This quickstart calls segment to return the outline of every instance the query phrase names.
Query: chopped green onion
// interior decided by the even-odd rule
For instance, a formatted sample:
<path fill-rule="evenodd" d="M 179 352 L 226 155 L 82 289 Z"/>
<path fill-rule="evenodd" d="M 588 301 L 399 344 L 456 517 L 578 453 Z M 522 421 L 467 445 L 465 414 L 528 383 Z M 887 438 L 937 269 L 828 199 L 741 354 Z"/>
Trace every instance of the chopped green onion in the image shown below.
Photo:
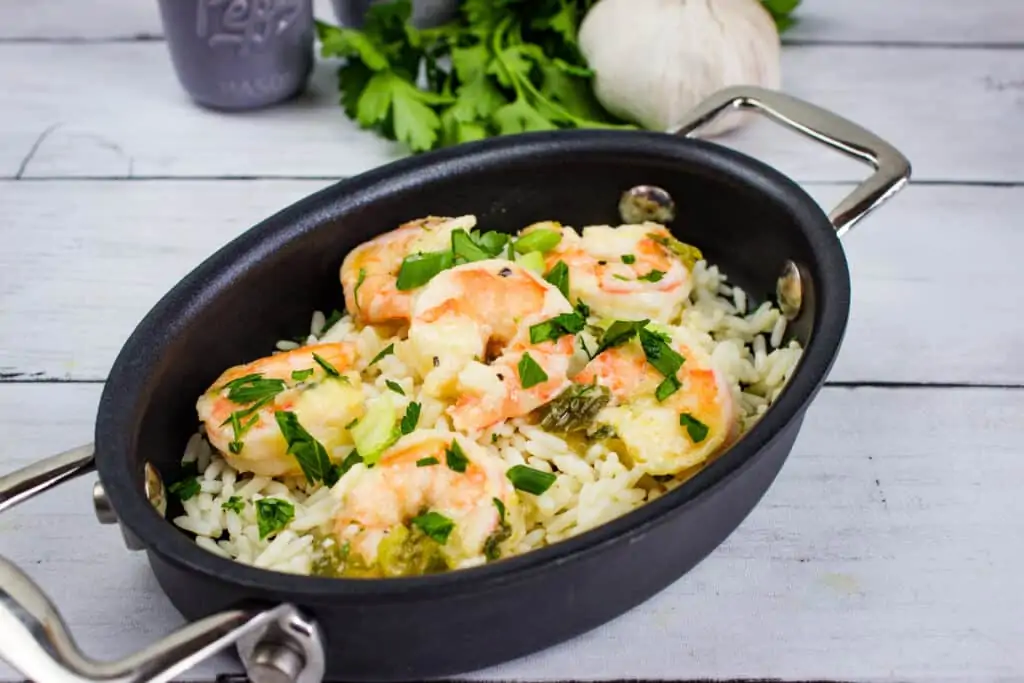
<path fill-rule="evenodd" d="M 665 275 L 664 271 L 654 269 L 644 275 L 638 277 L 638 280 L 656 283 L 663 279 L 664 275 Z"/>
<path fill-rule="evenodd" d="M 388 394 L 382 394 L 369 405 L 366 412 L 359 422 L 350 429 L 354 444 L 368 465 L 375 464 L 383 452 L 398 440 L 400 433 L 399 418 L 394 405 Z"/>
<path fill-rule="evenodd" d="M 442 545 L 446 543 L 449 536 L 455 525 L 452 520 L 437 512 L 428 512 L 411 519 L 411 524 L 417 527 L 425 533 L 430 538 Z"/>
<path fill-rule="evenodd" d="M 517 239 L 514 243 L 514 250 L 522 255 L 531 252 L 545 253 L 556 247 L 562 239 L 562 232 L 548 229 L 537 229 L 526 234 Z"/>
<path fill-rule="evenodd" d="M 401 434 L 406 435 L 412 433 L 416 428 L 419 418 L 421 410 L 421 404 L 413 402 L 407 406 L 406 411 L 401 421 L 400 428 Z"/>
<path fill-rule="evenodd" d="M 577 334 L 584 328 L 585 320 L 579 313 L 569 313 L 560 315 L 530 327 L 530 338 L 531 344 L 537 344 L 547 341 L 554 341 L 567 334 Z"/>
<path fill-rule="evenodd" d="M 493 256 L 478 245 L 464 229 L 456 229 L 451 236 L 451 247 L 454 258 L 458 261 L 465 263 L 486 260 Z"/>
<path fill-rule="evenodd" d="M 521 358 L 518 364 L 518 371 L 521 385 L 523 389 L 528 389 L 548 380 L 548 376 L 541 366 L 526 352 Z"/>
<path fill-rule="evenodd" d="M 201 486 L 196 476 L 190 476 L 172 484 L 168 488 L 169 492 L 176 495 L 182 501 L 188 500 L 198 494 L 201 490 Z"/>
<path fill-rule="evenodd" d="M 367 367 L 369 367 L 375 364 L 385 357 L 394 354 L 394 343 L 392 343 L 378 353 L 370 362 Z"/>
<path fill-rule="evenodd" d="M 636 321 L 628 321 L 616 320 L 605 330 L 602 336 L 597 349 L 594 355 L 596 356 L 608 349 L 622 345 L 637 335 L 640 330 L 651 321 L 647 319 Z"/>
<path fill-rule="evenodd" d="M 516 258 L 516 263 L 528 270 L 540 276 L 543 276 L 545 264 L 543 255 L 539 252 L 530 252 Z"/>
<path fill-rule="evenodd" d="M 291 375 L 292 379 L 298 381 L 302 381 L 308 378 L 313 375 L 315 369 L 308 369 L 292 371 Z"/>
<path fill-rule="evenodd" d="M 334 377 L 340 377 L 340 372 L 330 363 L 314 352 L 312 355 L 314 361 L 323 368 L 328 375 Z"/>
<path fill-rule="evenodd" d="M 685 427 L 690 438 L 695 443 L 702 442 L 707 436 L 709 432 L 709 427 L 688 413 L 681 413 L 679 419 L 680 426 Z"/>
<path fill-rule="evenodd" d="M 435 457 L 426 457 L 416 461 L 416 467 L 424 467 L 438 465 L 440 461 Z"/>
<path fill-rule="evenodd" d="M 243 513 L 245 503 L 240 496 L 231 496 L 228 500 L 222 503 L 221 509 L 225 511 L 233 511 L 239 514 Z"/>
<path fill-rule="evenodd" d="M 635 255 L 631 254 L 625 254 L 621 256 L 621 260 L 624 264 L 631 265 L 635 263 L 636 259 Z"/>
<path fill-rule="evenodd" d="M 536 495 L 540 495 L 549 489 L 556 479 L 556 475 L 538 470 L 522 465 L 516 465 L 508 470 L 506 475 L 516 489 Z"/>
<path fill-rule="evenodd" d="M 407 291 L 415 289 L 427 283 L 435 276 L 453 265 L 453 256 L 451 250 L 413 254 L 405 257 L 400 267 L 395 287 L 400 291 Z"/>
<path fill-rule="evenodd" d="M 464 473 L 469 463 L 469 461 L 459 444 L 458 441 L 453 439 L 449 448 L 445 450 L 446 462 L 449 469 L 458 473 Z"/>
<path fill-rule="evenodd" d="M 284 500 L 276 498 L 262 498 L 255 502 L 260 540 L 281 530 L 294 518 L 294 505 Z"/>
<path fill-rule="evenodd" d="M 404 396 L 405 393 L 401 386 L 396 382 L 389 379 L 385 381 L 386 386 L 392 391 L 399 394 Z"/>
<path fill-rule="evenodd" d="M 546 281 L 553 285 L 568 299 L 569 295 L 569 271 L 568 267 L 564 262 L 559 260 L 544 277 Z"/>
<path fill-rule="evenodd" d="M 329 486 L 333 485 L 332 463 L 324 446 L 309 433 L 299 422 L 295 413 L 287 411 L 275 411 L 275 417 L 279 428 L 287 443 L 287 452 L 295 457 L 309 483 L 314 483 L 322 481 Z"/>

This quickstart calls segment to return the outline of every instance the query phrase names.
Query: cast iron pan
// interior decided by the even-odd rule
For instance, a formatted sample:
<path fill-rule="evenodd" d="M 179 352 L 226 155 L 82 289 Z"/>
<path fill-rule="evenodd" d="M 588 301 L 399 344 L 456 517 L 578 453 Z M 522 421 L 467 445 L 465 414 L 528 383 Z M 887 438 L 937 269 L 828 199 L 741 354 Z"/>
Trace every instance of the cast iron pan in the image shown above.
<path fill-rule="evenodd" d="M 722 91 L 698 108 L 675 134 L 575 130 L 497 138 L 402 160 L 329 187 L 272 216 L 222 248 L 171 290 L 141 322 L 115 361 L 100 402 L 94 447 L 86 445 L 0 479 L 0 509 L 96 466 L 100 475 L 95 494 L 100 520 L 120 523 L 130 548 L 145 550 L 162 589 L 191 624 L 136 658 L 100 665 L 78 654 L 46 597 L 8 561 L 0 560 L 0 655 L 31 680 L 166 680 L 232 643 L 255 681 L 400 681 L 456 674 L 495 664 L 547 647 L 602 624 L 650 597 L 691 569 L 735 529 L 766 492 L 792 448 L 808 405 L 821 387 L 841 345 L 850 303 L 849 273 L 838 235 L 902 187 L 911 172 L 906 158 L 878 137 L 826 111 L 778 93 L 745 87 Z M 804 344 L 805 352 L 787 387 L 760 422 L 724 454 L 680 488 L 638 510 L 556 545 L 476 568 L 417 578 L 362 580 L 303 577 L 257 569 L 215 556 L 199 547 L 160 514 L 163 477 L 174 477 L 185 442 L 195 428 L 195 399 L 225 367 L 265 355 L 275 342 L 307 329 L 311 310 L 340 307 L 339 264 L 352 247 L 409 219 L 431 214 L 477 214 L 481 227 L 511 231 L 544 218 L 572 224 L 615 223 L 620 196 L 641 184 L 661 188 L 674 198 L 678 213 L 669 226 L 680 239 L 693 244 L 752 295 L 775 299 L 781 281 L 790 334 Z M 801 188 L 772 168 L 721 146 L 684 137 L 727 108 L 751 108 L 875 166 L 876 172 L 827 217 Z"/>

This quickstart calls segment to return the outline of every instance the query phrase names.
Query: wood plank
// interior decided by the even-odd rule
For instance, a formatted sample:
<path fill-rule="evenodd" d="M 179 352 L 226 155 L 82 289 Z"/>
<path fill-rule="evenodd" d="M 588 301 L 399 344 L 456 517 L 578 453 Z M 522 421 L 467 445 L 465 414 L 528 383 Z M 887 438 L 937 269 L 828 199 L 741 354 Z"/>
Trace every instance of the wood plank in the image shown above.
<path fill-rule="evenodd" d="M 8 247 L 0 252 L 0 375 L 17 378 L 103 379 L 125 338 L 161 295 L 209 254 L 267 215 L 326 185 L 328 181 L 156 181 L 123 183 L 104 181 L 11 181 L 0 184 L 0 205 L 5 207 L 6 219 L 0 226 L 0 239 Z M 1024 238 L 1017 217 L 1024 214 L 1024 188 L 911 186 L 851 232 L 844 242 L 852 269 L 854 299 L 847 337 L 830 379 L 847 382 L 1024 383 L 1024 365 L 1015 343 L 1024 336 L 1024 325 L 1013 298 L 998 295 L 1021 282 L 1017 256 L 1024 251 Z M 829 208 L 850 188 L 845 186 L 814 186 L 811 193 Z"/>
<path fill-rule="evenodd" d="M 0 44 L 0 91 L 8 93 L 0 124 L 0 176 L 53 177 L 282 176 L 335 178 L 355 174 L 404 155 L 404 150 L 356 127 L 338 107 L 334 69 L 325 62 L 320 63 L 306 95 L 291 103 L 261 112 L 231 115 L 199 109 L 186 98 L 174 77 L 164 44 L 151 42 L 77 45 Z M 1024 50 L 960 50 L 802 46 L 786 50 L 784 60 L 784 89 L 862 124 L 893 143 L 911 159 L 917 180 L 1024 181 L 1024 136 L 1006 133 L 1019 129 L 1024 107 Z M 760 120 L 748 128 L 719 141 L 764 160 L 800 181 L 855 181 L 866 175 L 863 166 Z M 103 88 L 81 74 L 103 74 Z M 936 106 L 936 93 L 957 93 Z"/>
<path fill-rule="evenodd" d="M 784 37 L 798 40 L 867 42 L 892 41 L 915 43 L 939 42 L 959 44 L 1019 43 L 1024 40 L 1024 11 L 1018 0 L 976 0 L 968 5 L 959 0 L 830 0 L 826 2 L 804 2 L 797 12 L 800 22 Z M 162 34 L 156 3 L 131 0 L 97 0 L 88 4 L 75 0 L 50 0 L 44 4 L 28 0 L 7 0 L 0 8 L 0 39 L 74 39 L 81 40 L 128 39 L 140 36 L 158 36 Z M 315 16 L 328 21 L 335 21 L 329 0 L 314 0 Z"/>
<path fill-rule="evenodd" d="M 1018 491 L 1024 465 L 1019 455 L 1024 433 L 1024 392 L 981 389 L 853 390 L 826 388 L 810 410 L 790 461 L 761 504 L 729 540 L 696 569 L 654 599 L 596 631 L 533 656 L 464 677 L 471 680 L 758 679 L 982 682 L 1023 679 L 1024 591 L 1019 590 L 1024 547 L 1024 500 Z M 143 557 L 124 550 L 116 527 L 99 527 L 90 509 L 89 480 L 69 484 L 10 511 L 0 522 L 0 549 L 29 572 L 58 604 L 85 652 L 110 659 L 138 649 L 183 623 L 152 579 Z M 1 385 L 0 429 L 7 437 L 0 447 L 0 472 L 89 439 L 99 385 Z M 231 660 L 219 659 L 183 676 L 193 681 L 236 670 Z M 0 680 L 16 679 L 10 670 L 0 666 Z"/>

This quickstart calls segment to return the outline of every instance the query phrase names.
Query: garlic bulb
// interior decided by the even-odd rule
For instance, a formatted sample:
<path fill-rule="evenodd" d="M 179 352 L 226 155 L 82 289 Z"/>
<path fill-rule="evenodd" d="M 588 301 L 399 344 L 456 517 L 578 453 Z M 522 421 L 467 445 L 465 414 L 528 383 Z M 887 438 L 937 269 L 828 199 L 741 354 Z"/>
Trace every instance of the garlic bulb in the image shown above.
<path fill-rule="evenodd" d="M 580 26 L 579 41 L 582 52 L 594 73 L 594 94 L 607 111 L 652 130 L 667 130 L 676 125 L 687 112 L 709 95 L 727 86 L 752 84 L 777 90 L 780 82 L 780 39 L 773 20 L 758 0 L 601 0 L 587 15 Z M 699 131 L 701 135 L 713 136 L 739 126 L 749 114 L 735 111 L 722 115 Z"/>

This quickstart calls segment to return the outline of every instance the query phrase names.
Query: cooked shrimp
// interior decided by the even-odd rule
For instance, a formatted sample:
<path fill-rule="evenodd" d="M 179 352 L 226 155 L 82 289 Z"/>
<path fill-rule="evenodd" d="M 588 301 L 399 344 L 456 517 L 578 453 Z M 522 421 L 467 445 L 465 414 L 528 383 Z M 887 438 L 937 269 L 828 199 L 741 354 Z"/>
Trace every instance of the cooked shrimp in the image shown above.
<path fill-rule="evenodd" d="M 739 427 L 739 409 L 726 377 L 715 368 L 708 353 L 683 338 L 675 329 L 670 346 L 685 359 L 676 376 L 681 386 L 663 401 L 656 400 L 655 391 L 665 379 L 648 361 L 640 344 L 635 340 L 621 346 L 606 350 L 593 359 L 575 379 L 579 384 L 596 382 L 610 389 L 614 404 L 600 411 L 595 419 L 597 423 L 611 427 L 636 466 L 653 475 L 674 475 L 699 464 L 718 453 L 736 437 Z"/>
<path fill-rule="evenodd" d="M 413 291 L 402 291 L 397 288 L 397 277 L 404 258 L 415 253 L 450 249 L 452 232 L 460 228 L 469 231 L 476 225 L 476 219 L 473 215 L 454 218 L 432 216 L 405 223 L 396 229 L 361 244 L 349 253 L 341 265 L 340 276 L 347 309 L 355 319 L 365 324 L 407 323 L 410 317 Z"/>
<path fill-rule="evenodd" d="M 368 566 L 377 562 L 381 541 L 400 527 L 406 525 L 423 528 L 423 515 L 433 513 L 434 530 L 451 523 L 450 532 L 429 535 L 441 545 L 441 552 L 449 566 L 479 562 L 486 555 L 493 559 L 500 551 L 501 544 L 521 532 L 523 524 L 515 490 L 506 475 L 507 467 L 503 460 L 462 435 L 434 430 L 419 430 L 402 438 L 386 451 L 371 469 L 358 464 L 336 487 L 341 499 L 333 527 L 340 541 L 350 543 L 351 551 L 358 554 Z M 455 460 L 449 460 L 449 453 L 454 453 Z"/>
<path fill-rule="evenodd" d="M 558 289 L 523 267 L 508 261 L 493 259 L 464 264 L 440 273 L 421 291 L 416 300 L 408 337 L 427 393 L 443 398 L 458 397 L 457 402 L 447 410 L 457 430 L 470 431 L 485 428 L 506 419 L 523 415 L 550 400 L 569 384 L 567 376 L 574 349 L 574 338 L 570 335 L 534 344 L 530 340 L 530 327 L 564 313 L 572 313 L 572 307 Z"/>
<path fill-rule="evenodd" d="M 570 299 L 582 299 L 596 315 L 611 318 L 647 318 L 660 322 L 668 323 L 678 316 L 692 288 L 689 269 L 667 244 L 675 243 L 668 230 L 660 224 L 645 223 L 618 226 L 587 226 L 578 235 L 572 228 L 560 227 L 563 237 L 558 246 L 545 255 L 545 266 L 550 271 L 560 260 L 568 267 Z M 533 229 L 552 229 L 549 224 L 524 230 L 524 234 Z"/>
<path fill-rule="evenodd" d="M 345 426 L 363 414 L 363 394 L 358 373 L 350 370 L 357 358 L 355 345 L 350 343 L 330 343 L 308 346 L 260 359 L 226 370 L 199 399 L 196 407 L 209 441 L 236 470 L 269 477 L 295 475 L 303 473 L 295 457 L 288 453 L 288 445 L 275 417 L 277 411 L 292 411 L 303 428 L 324 445 L 329 456 L 334 448 L 352 442 Z M 337 376 L 327 370 L 324 365 L 337 372 Z M 314 358 L 314 354 L 322 360 L 323 366 Z"/>

